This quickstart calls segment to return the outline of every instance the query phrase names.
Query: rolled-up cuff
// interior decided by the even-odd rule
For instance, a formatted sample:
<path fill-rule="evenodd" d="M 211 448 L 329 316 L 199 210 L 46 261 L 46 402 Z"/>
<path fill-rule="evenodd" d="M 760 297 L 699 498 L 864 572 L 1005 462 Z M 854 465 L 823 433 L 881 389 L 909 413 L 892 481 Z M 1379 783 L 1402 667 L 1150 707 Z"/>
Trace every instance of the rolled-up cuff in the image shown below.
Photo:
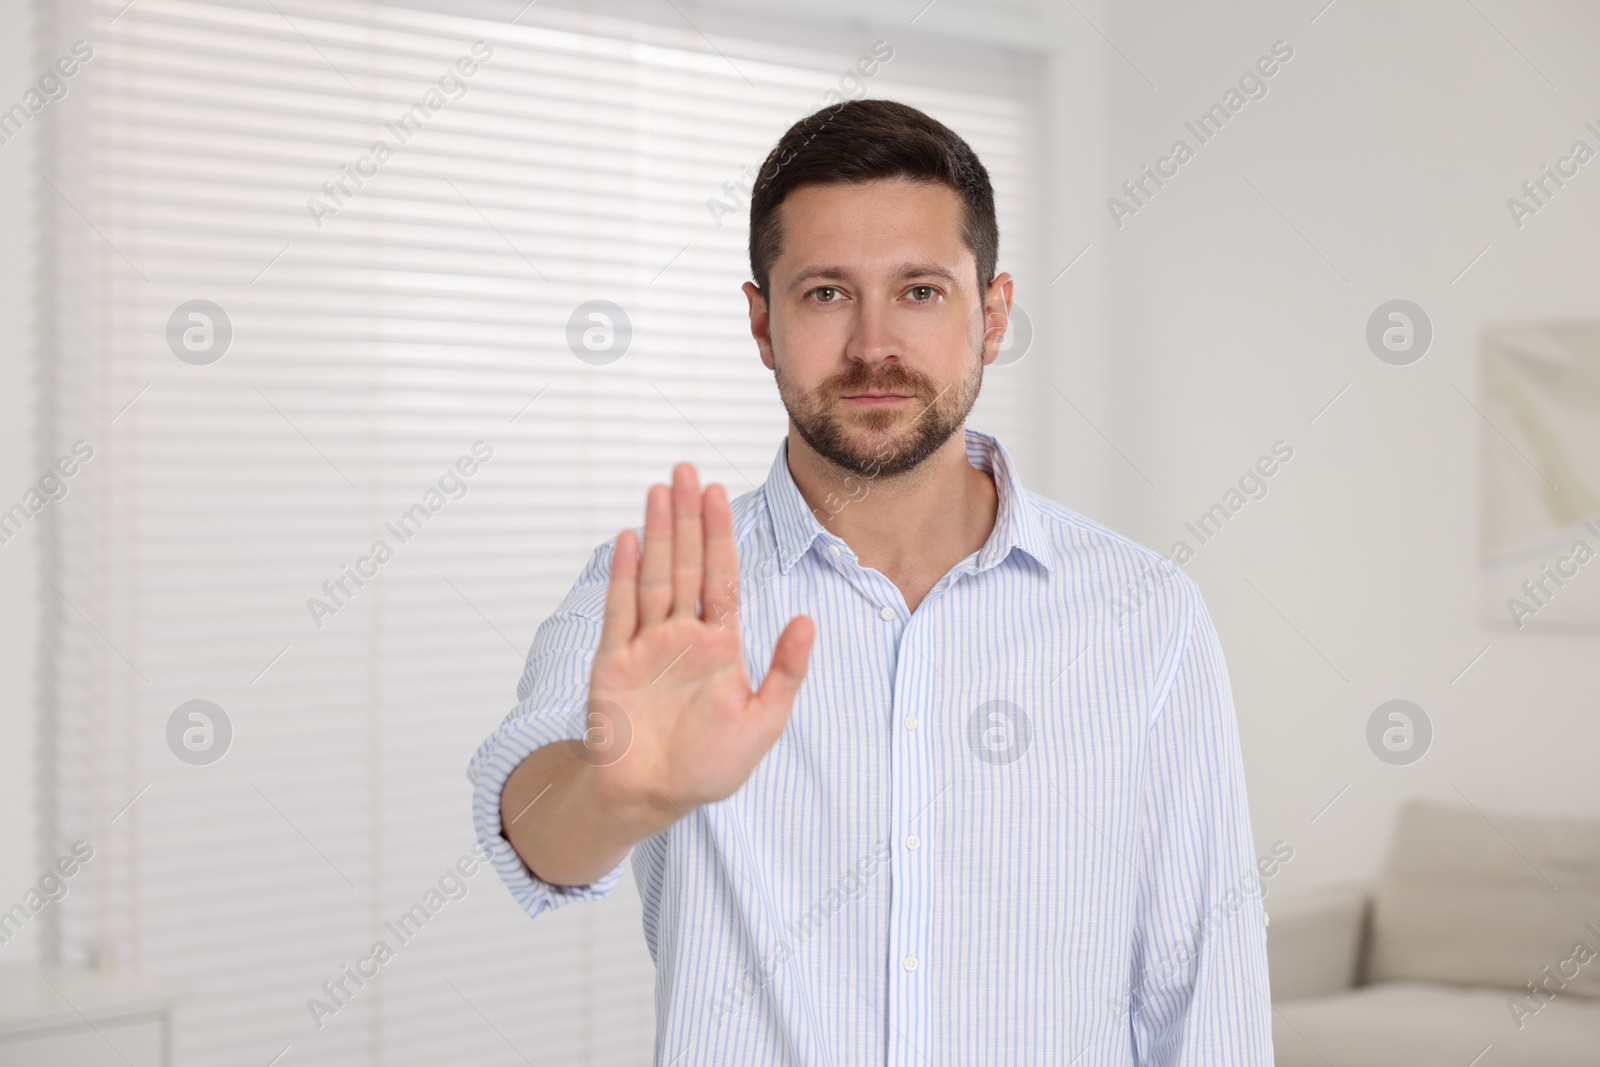
<path fill-rule="evenodd" d="M 473 784 L 473 818 L 476 837 L 492 851 L 494 869 L 519 905 L 532 917 L 576 900 L 597 900 L 608 896 L 619 882 L 629 857 L 625 856 L 612 871 L 593 882 L 578 886 L 558 886 L 544 881 L 532 873 L 502 834 L 501 793 L 509 776 L 532 752 L 557 741 L 582 739 L 586 723 L 586 708 L 525 711 L 519 708 L 480 746 L 468 767 L 468 778 Z"/>

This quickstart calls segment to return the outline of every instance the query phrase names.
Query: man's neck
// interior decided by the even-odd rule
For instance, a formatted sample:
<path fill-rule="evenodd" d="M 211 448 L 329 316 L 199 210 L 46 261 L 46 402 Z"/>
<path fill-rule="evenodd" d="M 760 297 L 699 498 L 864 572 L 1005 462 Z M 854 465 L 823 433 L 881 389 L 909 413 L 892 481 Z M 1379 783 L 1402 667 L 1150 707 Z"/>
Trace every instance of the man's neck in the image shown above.
<path fill-rule="evenodd" d="M 848 544 L 862 566 L 880 571 L 900 588 L 909 609 L 913 611 L 930 588 L 957 563 L 982 547 L 992 532 L 998 515 L 998 490 L 991 475 L 973 467 L 967 458 L 965 426 L 958 429 L 938 450 L 912 470 L 895 475 L 874 476 L 845 471 L 816 453 L 791 425 L 788 438 L 788 464 L 796 486 L 820 524 Z"/>

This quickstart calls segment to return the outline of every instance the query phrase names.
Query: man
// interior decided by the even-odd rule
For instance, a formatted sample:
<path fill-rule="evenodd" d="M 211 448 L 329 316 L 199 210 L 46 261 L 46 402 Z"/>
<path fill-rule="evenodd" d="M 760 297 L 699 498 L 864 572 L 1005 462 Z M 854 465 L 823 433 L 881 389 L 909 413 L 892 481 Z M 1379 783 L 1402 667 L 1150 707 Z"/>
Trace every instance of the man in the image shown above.
<path fill-rule="evenodd" d="M 765 485 L 732 501 L 685 463 L 648 492 L 643 533 L 628 529 L 596 550 L 565 602 L 537 631 L 514 712 L 473 758 L 476 832 L 495 849 L 497 870 L 529 914 L 611 893 L 630 854 L 658 975 L 656 1065 L 1264 1065 L 1272 1063 L 1265 940 L 1237 731 L 1222 652 L 1195 585 L 1163 558 L 1025 489 L 1000 441 L 964 425 L 1006 326 L 1014 281 L 994 271 L 998 238 L 988 173 L 963 139 L 919 110 L 866 99 L 817 112 L 788 130 L 762 168 L 750 204 L 750 328 L 791 419 Z"/>

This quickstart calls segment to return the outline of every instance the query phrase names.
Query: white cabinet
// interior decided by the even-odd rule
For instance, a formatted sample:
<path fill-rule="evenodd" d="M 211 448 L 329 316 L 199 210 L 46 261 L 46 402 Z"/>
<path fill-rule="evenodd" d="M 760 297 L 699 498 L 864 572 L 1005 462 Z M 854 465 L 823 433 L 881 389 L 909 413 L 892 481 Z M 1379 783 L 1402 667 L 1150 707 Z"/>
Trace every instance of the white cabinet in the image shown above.
<path fill-rule="evenodd" d="M 48 967 L 0 967 L 0 1067 L 169 1067 L 171 1014 L 177 994 L 171 988 L 127 975 Z"/>

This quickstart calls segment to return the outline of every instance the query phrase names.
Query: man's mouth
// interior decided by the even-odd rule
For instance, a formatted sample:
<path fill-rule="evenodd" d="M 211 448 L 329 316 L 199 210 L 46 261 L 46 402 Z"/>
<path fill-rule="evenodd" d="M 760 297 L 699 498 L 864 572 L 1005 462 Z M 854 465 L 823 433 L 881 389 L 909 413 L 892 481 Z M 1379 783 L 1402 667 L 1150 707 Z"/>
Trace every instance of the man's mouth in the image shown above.
<path fill-rule="evenodd" d="M 887 393 L 869 394 L 844 395 L 842 399 L 869 406 L 877 406 L 891 404 L 895 402 L 910 399 L 907 395 Z"/>

